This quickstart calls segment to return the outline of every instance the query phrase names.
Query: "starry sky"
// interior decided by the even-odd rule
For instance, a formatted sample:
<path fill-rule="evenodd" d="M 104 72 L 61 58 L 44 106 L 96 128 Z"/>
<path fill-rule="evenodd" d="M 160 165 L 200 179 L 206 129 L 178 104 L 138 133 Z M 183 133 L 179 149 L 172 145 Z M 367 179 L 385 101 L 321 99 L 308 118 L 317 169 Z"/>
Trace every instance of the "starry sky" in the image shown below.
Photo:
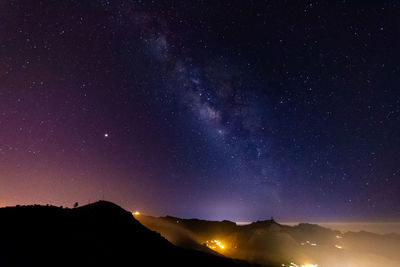
<path fill-rule="evenodd" d="M 248 221 L 272 217 L 286 221 L 400 220 L 400 6 L 398 1 L 263 1 L 259 0 L 181 1 L 83 0 L 55 1 L 0 0 L 0 206 L 37 203 L 70 206 L 76 201 L 83 204 L 101 199 L 110 200 L 128 209 L 138 209 L 148 214 Z"/>

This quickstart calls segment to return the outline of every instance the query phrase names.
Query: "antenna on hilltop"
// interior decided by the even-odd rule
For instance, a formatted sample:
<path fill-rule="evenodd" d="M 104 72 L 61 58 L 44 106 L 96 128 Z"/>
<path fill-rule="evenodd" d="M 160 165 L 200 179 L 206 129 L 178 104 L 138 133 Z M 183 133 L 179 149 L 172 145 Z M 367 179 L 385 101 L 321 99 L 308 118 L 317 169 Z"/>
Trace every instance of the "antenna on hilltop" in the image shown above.
<path fill-rule="evenodd" d="M 101 200 L 104 201 L 105 200 L 104 189 L 104 184 L 102 184 L 102 189 L 101 193 L 102 191 L 102 196 Z"/>

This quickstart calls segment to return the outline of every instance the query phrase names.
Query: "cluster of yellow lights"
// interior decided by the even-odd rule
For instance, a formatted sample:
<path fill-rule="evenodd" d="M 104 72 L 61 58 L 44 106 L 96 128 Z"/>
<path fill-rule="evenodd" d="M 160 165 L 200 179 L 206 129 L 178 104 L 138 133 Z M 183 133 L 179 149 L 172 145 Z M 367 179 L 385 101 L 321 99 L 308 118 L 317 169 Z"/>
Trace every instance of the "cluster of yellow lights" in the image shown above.
<path fill-rule="evenodd" d="M 135 216 L 141 215 L 140 214 L 140 212 L 138 211 L 136 211 L 131 213 Z"/>
<path fill-rule="evenodd" d="M 206 241 L 206 246 L 212 249 L 225 249 L 225 247 L 220 241 L 216 240 L 212 240 L 210 241 Z"/>
<path fill-rule="evenodd" d="M 307 241 L 304 243 L 305 242 L 300 243 L 302 246 L 307 245 L 313 246 L 317 246 L 317 243 L 313 243 L 309 241 Z"/>
<path fill-rule="evenodd" d="M 335 245 L 336 248 L 341 249 L 342 249 L 342 246 L 338 245 Z"/>
<path fill-rule="evenodd" d="M 290 267 L 318 267 L 318 264 L 306 264 L 298 265 L 293 262 L 291 262 L 289 266 Z M 285 266 L 285 264 L 282 264 L 282 266 Z"/>

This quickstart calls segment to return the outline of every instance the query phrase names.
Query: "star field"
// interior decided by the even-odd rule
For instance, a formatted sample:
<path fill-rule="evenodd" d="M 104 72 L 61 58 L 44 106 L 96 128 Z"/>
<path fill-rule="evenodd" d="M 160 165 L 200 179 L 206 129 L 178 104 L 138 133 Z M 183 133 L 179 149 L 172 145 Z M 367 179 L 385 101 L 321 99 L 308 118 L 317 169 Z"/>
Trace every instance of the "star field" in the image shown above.
<path fill-rule="evenodd" d="M 105 198 L 125 207 L 157 215 L 167 214 L 208 219 L 253 220 L 273 217 L 283 220 L 392 220 L 400 219 L 400 140 L 400 68 L 399 7 L 396 1 L 139 1 L 31 1 L 18 0 L 0 2 L 0 206 L 42 202 L 70 206 L 76 201 L 85 203 Z"/>

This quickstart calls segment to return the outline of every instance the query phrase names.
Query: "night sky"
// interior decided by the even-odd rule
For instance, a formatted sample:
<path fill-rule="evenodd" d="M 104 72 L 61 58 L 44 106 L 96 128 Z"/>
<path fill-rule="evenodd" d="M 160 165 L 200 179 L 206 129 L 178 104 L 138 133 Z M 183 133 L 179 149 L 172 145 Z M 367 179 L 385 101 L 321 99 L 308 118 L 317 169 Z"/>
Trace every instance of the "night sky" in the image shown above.
<path fill-rule="evenodd" d="M 0 206 L 35 203 L 71 206 L 77 200 L 81 205 L 103 199 L 110 200 L 127 209 L 139 210 L 149 214 L 247 221 L 273 217 L 279 220 L 292 221 L 400 220 L 400 4 L 396 1 L 259 1 L 244 0 L 174 1 L 85 0 L 65 1 L 48 0 L 42 1 L 0 0 Z"/>

